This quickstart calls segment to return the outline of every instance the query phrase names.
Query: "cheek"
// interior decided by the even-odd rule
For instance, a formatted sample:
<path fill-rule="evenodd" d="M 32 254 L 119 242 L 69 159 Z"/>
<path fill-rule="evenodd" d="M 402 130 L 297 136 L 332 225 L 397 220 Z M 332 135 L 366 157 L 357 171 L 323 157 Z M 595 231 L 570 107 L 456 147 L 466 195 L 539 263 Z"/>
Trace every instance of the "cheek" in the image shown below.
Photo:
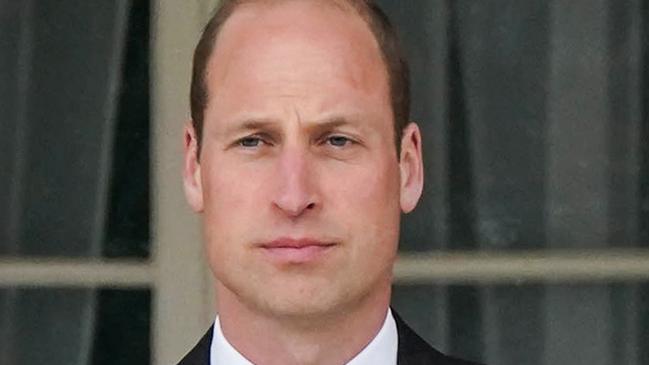
<path fill-rule="evenodd" d="M 397 164 L 377 163 L 375 164 L 369 164 L 365 167 L 351 169 L 344 179 L 337 179 L 338 184 L 341 184 L 341 192 L 346 195 L 348 199 L 357 202 L 357 206 L 383 206 L 384 210 L 388 208 L 398 200 L 399 188 L 399 181 L 398 168 Z"/>
<path fill-rule="evenodd" d="M 395 259 L 398 245 L 400 217 L 399 196 L 399 180 L 396 176 L 396 170 L 387 168 L 366 171 L 354 181 L 347 181 L 344 185 L 344 195 L 340 195 L 338 214 L 344 217 L 341 221 L 347 231 L 349 243 L 348 261 L 353 272 L 362 271 L 368 278 L 374 278 L 381 273 L 391 273 L 392 266 Z"/>
<path fill-rule="evenodd" d="M 363 230 L 365 235 L 376 231 L 393 230 L 398 229 L 398 222 L 400 214 L 399 201 L 399 181 L 397 165 L 393 166 L 387 164 L 375 164 L 370 167 L 359 169 L 354 169 L 331 180 L 331 191 L 326 195 L 333 200 L 329 202 L 334 206 L 335 214 L 344 218 L 343 222 L 347 222 L 351 230 Z"/>
<path fill-rule="evenodd" d="M 208 164 L 211 168 L 204 170 L 203 178 L 204 210 L 204 220 L 205 230 L 208 235 L 208 242 L 212 243 L 215 240 L 226 241 L 241 239 L 243 233 L 250 229 L 250 223 L 256 217 L 252 216 L 262 208 L 264 192 L 264 178 L 260 170 L 250 171 L 215 161 Z"/>
<path fill-rule="evenodd" d="M 265 169 L 259 166 L 255 167 L 243 167 L 227 161 L 217 160 L 219 161 L 211 161 L 207 164 L 208 168 L 204 169 L 203 180 L 203 193 L 211 208 L 228 208 L 248 205 L 257 201 L 257 195 L 262 194 L 263 183 L 266 179 Z"/>

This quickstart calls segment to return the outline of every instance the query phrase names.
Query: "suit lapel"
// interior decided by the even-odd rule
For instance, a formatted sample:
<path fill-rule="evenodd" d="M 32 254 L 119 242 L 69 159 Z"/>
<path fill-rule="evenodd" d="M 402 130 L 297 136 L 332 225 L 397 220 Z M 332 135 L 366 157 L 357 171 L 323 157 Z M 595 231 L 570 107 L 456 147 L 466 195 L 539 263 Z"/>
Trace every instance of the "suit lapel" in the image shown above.
<path fill-rule="evenodd" d="M 397 326 L 398 336 L 398 344 L 397 365 L 479 365 L 474 363 L 449 357 L 436 350 L 427 343 L 408 326 L 393 309 L 392 312 Z"/>
<path fill-rule="evenodd" d="M 430 346 L 408 326 L 394 310 L 391 310 L 397 326 L 398 336 L 398 342 L 397 365 L 428 365 L 447 364 L 444 360 L 444 355 L 439 352 Z"/>
<path fill-rule="evenodd" d="M 195 347 L 177 364 L 180 365 L 210 365 L 210 349 L 212 340 L 213 330 L 213 325 L 205 334 Z"/>

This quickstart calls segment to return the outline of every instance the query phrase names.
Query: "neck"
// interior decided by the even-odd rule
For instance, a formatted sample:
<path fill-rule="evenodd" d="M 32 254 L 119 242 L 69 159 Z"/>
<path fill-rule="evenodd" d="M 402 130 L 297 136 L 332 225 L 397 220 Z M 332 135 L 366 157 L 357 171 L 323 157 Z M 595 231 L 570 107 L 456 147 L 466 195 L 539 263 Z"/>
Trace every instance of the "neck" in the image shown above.
<path fill-rule="evenodd" d="M 356 305 L 314 318 L 280 318 L 254 310 L 241 303 L 235 295 L 217 281 L 217 303 L 221 328 L 225 337 L 234 348 L 252 362 L 261 365 L 282 365 L 305 364 L 311 365 L 330 364 L 345 364 L 360 352 L 379 332 L 386 318 L 390 297 L 390 286 L 389 282 L 377 293 L 369 296 Z"/>

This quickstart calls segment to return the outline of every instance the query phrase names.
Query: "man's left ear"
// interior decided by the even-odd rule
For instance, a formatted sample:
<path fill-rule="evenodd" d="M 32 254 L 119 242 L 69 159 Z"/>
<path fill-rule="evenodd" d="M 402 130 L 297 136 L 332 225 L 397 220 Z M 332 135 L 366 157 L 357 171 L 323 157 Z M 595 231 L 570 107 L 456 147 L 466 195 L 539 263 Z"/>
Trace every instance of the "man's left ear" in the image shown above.
<path fill-rule="evenodd" d="M 401 142 L 400 161 L 399 159 L 401 181 L 400 190 L 400 203 L 401 209 L 404 213 L 408 213 L 415 208 L 421 196 L 423 189 L 424 176 L 421 143 L 421 136 L 419 128 L 416 123 L 409 123 L 403 131 Z"/>

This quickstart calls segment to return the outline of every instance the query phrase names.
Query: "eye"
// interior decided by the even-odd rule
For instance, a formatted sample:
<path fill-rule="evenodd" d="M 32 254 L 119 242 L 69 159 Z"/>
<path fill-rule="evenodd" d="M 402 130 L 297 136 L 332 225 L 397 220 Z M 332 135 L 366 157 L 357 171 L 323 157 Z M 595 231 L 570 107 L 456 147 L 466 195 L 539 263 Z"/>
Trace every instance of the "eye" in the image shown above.
<path fill-rule="evenodd" d="M 266 143 L 259 137 L 255 136 L 251 136 L 249 137 L 245 137 L 236 142 L 238 143 L 237 144 L 242 147 L 248 148 L 252 148 L 259 147 L 261 144 Z"/>
<path fill-rule="evenodd" d="M 342 136 L 335 135 L 327 138 L 326 142 L 335 147 L 344 147 L 352 142 L 349 138 Z"/>

